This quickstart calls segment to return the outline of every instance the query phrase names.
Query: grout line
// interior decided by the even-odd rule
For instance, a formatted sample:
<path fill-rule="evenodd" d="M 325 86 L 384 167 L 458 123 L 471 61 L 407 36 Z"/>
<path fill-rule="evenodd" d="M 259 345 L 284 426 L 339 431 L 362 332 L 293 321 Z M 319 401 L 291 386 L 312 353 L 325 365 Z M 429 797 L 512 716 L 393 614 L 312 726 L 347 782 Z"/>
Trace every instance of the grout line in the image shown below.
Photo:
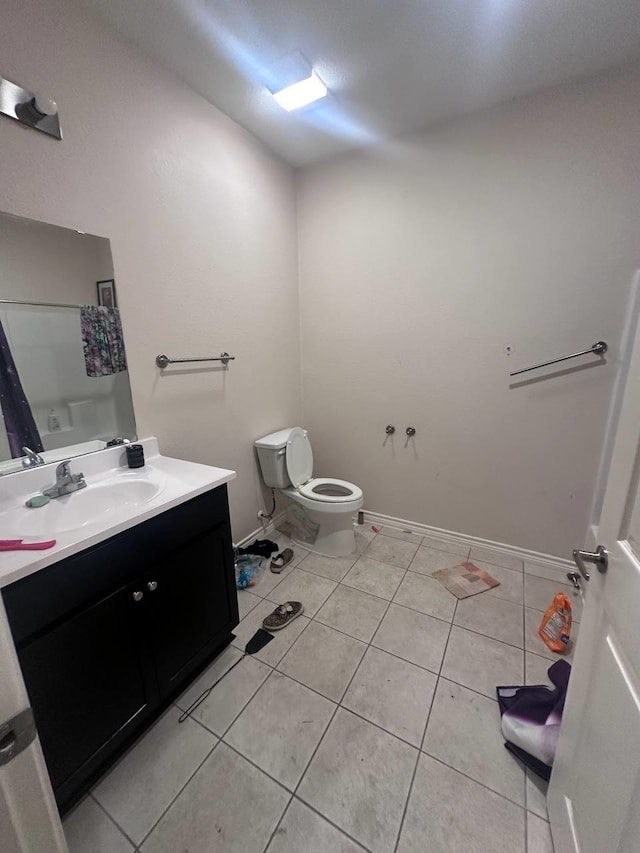
<path fill-rule="evenodd" d="M 132 845 L 137 850 L 137 846 L 133 840 L 117 821 L 115 819 L 97 799 L 91 791 L 87 796 L 87 797 L 92 799 L 99 809 L 104 813 L 111 823 L 113 823 L 117 829 Z"/>
<path fill-rule="evenodd" d="M 292 796 L 291 800 L 296 796 L 300 786 L 302 783 L 313 761 L 331 726 L 339 709 L 341 708 L 350 713 L 354 713 L 344 708 L 341 703 L 346 695 L 361 666 L 368 649 L 371 645 L 371 641 L 365 645 L 365 649 L 349 681 L 341 695 L 340 699 L 336 704 L 336 706 L 326 728 L 323 733 L 304 768 L 299 780 L 295 787 Z M 268 841 L 267 845 L 264 849 L 265 853 L 275 834 L 277 830 L 282 819 L 281 817 L 271 836 Z M 378 625 L 382 622 L 391 604 L 390 599 L 387 603 L 387 606 L 382 616 Z M 377 728 L 379 728 L 387 734 L 393 737 L 395 736 L 385 730 L 378 726 Z M 368 724 L 376 725 L 367 720 Z M 403 580 L 406 573 L 406 569 L 403 575 Z M 307 802 L 301 798 L 300 798 L 302 802 Z M 289 804 L 287 804 L 287 809 L 291 801 L 290 799 Z M 340 831 L 343 832 L 343 831 L 340 827 Z M 419 749 L 418 751 L 418 757 L 419 755 Z M 400 583 L 403 581 L 401 579 Z M 348 634 L 344 636 L 349 636 Z M 308 686 L 307 684 L 303 686 Z M 357 843 L 361 844 L 359 841 Z M 321 816 L 324 818 L 324 815 Z"/>
<path fill-rule="evenodd" d="M 509 804 L 518 808 L 524 813 L 527 812 L 526 808 L 520 803 L 508 798 L 508 797 L 474 778 L 464 771 L 451 765 L 439 758 L 427 752 L 423 752 L 422 754 L 464 777 L 470 781 L 490 792 L 494 795 L 499 797 Z"/>
<path fill-rule="evenodd" d="M 397 851 L 399 845 L 409 803 L 413 789 L 421 754 L 422 754 L 427 731 L 437 692 L 449 642 L 458 605 L 458 600 L 456 600 L 448 633 L 443 652 L 442 658 L 433 692 L 429 709 L 425 723 L 418 753 L 411 778 L 409 787 L 394 847 L 394 853 Z"/>
<path fill-rule="evenodd" d="M 143 843 L 146 842 L 152 833 L 191 781 L 199 771 L 220 743 L 219 739 L 207 753 L 203 759 L 174 796 L 151 827 L 138 844 L 138 846 L 142 846 Z"/>
<path fill-rule="evenodd" d="M 321 812 L 314 806 L 299 796 L 293 795 L 291 802 L 296 801 L 302 804 L 311 810 L 323 820 L 328 823 L 353 842 L 360 848 L 368 853 L 371 853 L 371 849 L 364 843 L 348 833 L 345 829 L 341 827 Z"/>

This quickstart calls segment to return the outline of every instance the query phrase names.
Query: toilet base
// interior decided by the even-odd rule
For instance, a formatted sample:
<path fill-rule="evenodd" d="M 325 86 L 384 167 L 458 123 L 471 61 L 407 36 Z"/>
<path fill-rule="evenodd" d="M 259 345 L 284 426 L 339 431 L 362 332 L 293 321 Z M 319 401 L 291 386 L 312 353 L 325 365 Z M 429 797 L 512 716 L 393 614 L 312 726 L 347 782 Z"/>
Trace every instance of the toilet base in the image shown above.
<path fill-rule="evenodd" d="M 289 500 L 287 511 L 288 520 L 292 523 L 293 531 L 290 537 L 295 544 L 306 550 L 319 555 L 333 557 L 346 556 L 355 552 L 356 544 L 351 511 L 340 513 L 328 513 L 311 510 Z M 304 514 L 305 525 L 300 524 L 301 514 Z"/>

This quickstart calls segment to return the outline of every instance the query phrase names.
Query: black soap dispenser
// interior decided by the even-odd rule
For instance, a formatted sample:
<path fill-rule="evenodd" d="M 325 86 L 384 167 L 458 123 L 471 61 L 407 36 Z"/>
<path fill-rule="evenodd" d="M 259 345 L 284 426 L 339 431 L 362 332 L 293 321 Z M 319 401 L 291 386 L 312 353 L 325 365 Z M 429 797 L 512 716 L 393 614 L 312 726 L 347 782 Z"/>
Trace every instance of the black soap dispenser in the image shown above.
<path fill-rule="evenodd" d="M 144 452 L 143 446 L 140 444 L 131 444 L 126 446 L 126 452 L 128 467 L 131 469 L 140 468 L 145 465 Z"/>

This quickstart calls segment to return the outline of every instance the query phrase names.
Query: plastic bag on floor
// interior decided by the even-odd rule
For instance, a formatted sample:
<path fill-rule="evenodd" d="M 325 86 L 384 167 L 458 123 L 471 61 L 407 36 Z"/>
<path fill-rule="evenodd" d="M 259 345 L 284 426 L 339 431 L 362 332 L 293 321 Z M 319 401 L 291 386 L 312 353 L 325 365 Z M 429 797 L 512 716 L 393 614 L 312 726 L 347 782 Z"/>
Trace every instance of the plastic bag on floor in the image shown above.
<path fill-rule="evenodd" d="M 262 557 L 256 555 L 244 554 L 235 557 L 235 567 L 236 587 L 239 589 L 244 589 L 255 586 L 264 572 L 266 564 L 266 560 Z"/>

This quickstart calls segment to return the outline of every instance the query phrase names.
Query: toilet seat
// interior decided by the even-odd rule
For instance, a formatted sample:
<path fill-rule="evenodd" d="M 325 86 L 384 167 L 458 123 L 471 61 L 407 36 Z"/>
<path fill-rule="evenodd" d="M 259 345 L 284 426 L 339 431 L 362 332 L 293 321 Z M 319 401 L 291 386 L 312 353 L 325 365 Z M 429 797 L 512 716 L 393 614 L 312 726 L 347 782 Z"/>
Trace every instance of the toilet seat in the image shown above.
<path fill-rule="evenodd" d="M 286 466 L 290 481 L 296 491 L 303 497 L 319 504 L 347 504 L 361 500 L 363 496 L 362 491 L 359 487 L 347 481 L 333 478 L 312 478 L 313 455 L 307 432 L 301 428 L 295 427 L 290 430 L 286 446 Z"/>
<path fill-rule="evenodd" d="M 297 491 L 302 495 L 314 501 L 321 503 L 346 503 L 359 500 L 363 497 L 362 490 L 357 486 L 347 481 L 334 478 L 313 478 L 304 484 L 298 487 Z"/>

